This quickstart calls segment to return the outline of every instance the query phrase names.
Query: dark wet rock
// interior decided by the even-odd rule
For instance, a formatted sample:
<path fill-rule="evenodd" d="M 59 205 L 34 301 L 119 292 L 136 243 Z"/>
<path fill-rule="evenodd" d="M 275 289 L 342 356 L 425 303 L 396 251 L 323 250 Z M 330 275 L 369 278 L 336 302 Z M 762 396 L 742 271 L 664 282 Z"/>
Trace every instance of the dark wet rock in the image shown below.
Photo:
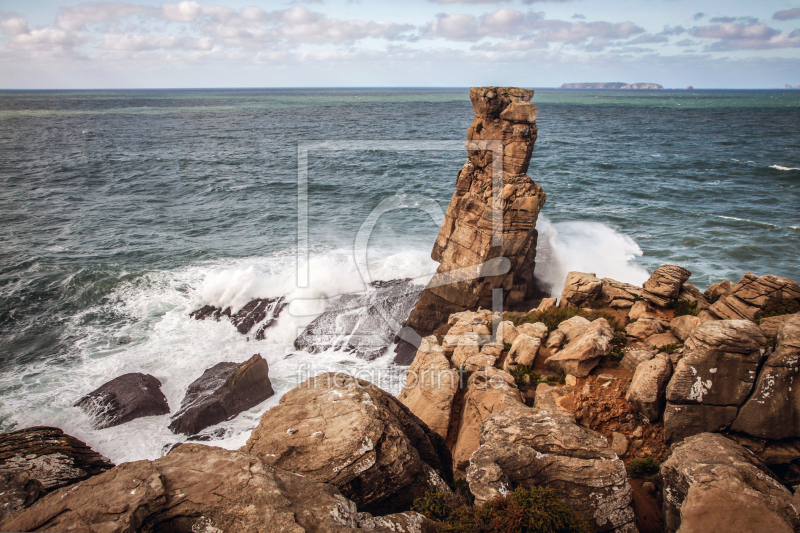
<path fill-rule="evenodd" d="M 102 473 L 114 466 L 108 459 L 91 449 L 83 442 L 54 427 L 33 427 L 0 435 L 0 518 L 27 508 L 48 492 L 64 487 Z"/>
<path fill-rule="evenodd" d="M 169 427 L 173 432 L 191 435 L 198 433 L 205 428 L 232 418 L 242 412 L 259 404 L 274 394 L 268 374 L 269 370 L 268 363 L 257 353 L 249 360 L 241 364 L 229 362 L 220 363 L 206 370 L 203 375 L 190 385 L 182 402 L 180 411 L 175 414 Z"/>
<path fill-rule="evenodd" d="M 228 317 L 240 333 L 247 335 L 254 327 L 258 325 L 254 337 L 257 341 L 264 338 L 265 330 L 274 324 L 282 311 L 288 304 L 282 296 L 278 298 L 261 298 L 253 299 L 235 313 L 228 307 L 224 309 L 211 305 L 207 305 L 191 313 L 190 317 L 200 320 L 210 319 L 219 320 L 223 317 Z"/>
<path fill-rule="evenodd" d="M 294 342 L 294 348 L 312 353 L 319 353 L 330 349 L 353 352 L 359 357 L 370 361 L 384 354 L 422 293 L 423 287 L 407 279 L 372 283 L 375 290 L 364 294 L 350 294 L 341 296 L 339 300 L 307 326 Z"/>
<path fill-rule="evenodd" d="M 92 419 L 94 428 L 99 429 L 119 425 L 141 417 L 162 415 L 169 413 L 170 409 L 165 396 L 161 391 L 161 382 L 151 375 L 139 373 L 128 373 L 113 379 L 74 403 L 86 412 Z"/>
<path fill-rule="evenodd" d="M 338 533 L 362 531 L 367 528 L 384 533 L 406 533 L 428 531 L 424 527 L 428 521 L 416 513 L 378 517 L 358 513 L 355 505 L 332 486 L 272 467 L 256 457 L 239 452 L 196 444 L 183 444 L 157 460 L 125 463 L 98 476 L 46 496 L 29 508 L 0 522 L 1 531 L 89 531 L 115 533 L 195 532 L 199 533 L 292 532 L 312 531 Z"/>

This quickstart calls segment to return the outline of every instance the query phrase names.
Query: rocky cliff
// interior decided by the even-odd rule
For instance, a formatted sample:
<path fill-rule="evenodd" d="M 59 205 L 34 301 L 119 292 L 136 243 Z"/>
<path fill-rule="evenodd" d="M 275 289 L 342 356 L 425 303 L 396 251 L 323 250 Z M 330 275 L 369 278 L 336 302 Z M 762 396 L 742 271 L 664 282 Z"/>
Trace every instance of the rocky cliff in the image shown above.
<path fill-rule="evenodd" d="M 535 226 L 539 212 L 546 200 L 545 192 L 526 174 L 537 134 L 537 107 L 530 103 L 534 90 L 505 87 L 479 87 L 470 89 L 470 97 L 475 116 L 467 133 L 468 158 L 456 178 L 456 189 L 448 206 L 443 223 L 433 248 L 432 257 L 440 266 L 407 320 L 404 338 L 418 347 L 420 338 L 431 334 L 436 328 L 445 323 L 451 314 L 480 306 L 491 307 L 494 289 L 502 289 L 505 303 L 518 302 L 531 295 L 535 288 L 533 276 L 537 238 Z"/>

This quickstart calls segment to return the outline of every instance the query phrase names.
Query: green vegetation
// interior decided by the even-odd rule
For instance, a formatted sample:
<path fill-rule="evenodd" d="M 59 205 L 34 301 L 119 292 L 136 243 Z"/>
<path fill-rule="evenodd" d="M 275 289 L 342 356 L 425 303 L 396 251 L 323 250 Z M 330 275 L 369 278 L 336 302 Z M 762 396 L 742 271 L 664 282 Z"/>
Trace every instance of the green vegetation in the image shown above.
<path fill-rule="evenodd" d="M 684 343 L 674 343 L 655 348 L 657 351 L 666 353 L 671 354 L 680 349 L 684 347 Z"/>
<path fill-rule="evenodd" d="M 627 467 L 629 476 L 635 478 L 640 478 L 652 476 L 659 472 L 660 465 L 653 457 L 649 457 L 642 459 L 633 459 Z"/>
<path fill-rule="evenodd" d="M 617 331 L 624 331 L 624 327 L 620 324 L 615 316 L 606 311 L 586 311 L 581 308 L 575 307 L 558 307 L 544 312 L 521 313 L 517 312 L 507 312 L 503 314 L 503 320 L 509 320 L 516 326 L 528 323 L 542 322 L 547 326 L 549 331 L 555 330 L 561 322 L 577 316 L 582 316 L 590 321 L 600 318 L 605 318 L 613 329 Z"/>
<path fill-rule="evenodd" d="M 483 126 L 482 122 L 479 122 L 476 126 L 475 131 L 476 131 L 479 135 L 483 128 Z"/>
<path fill-rule="evenodd" d="M 765 344 L 765 348 L 767 349 L 773 347 L 775 343 L 775 338 L 768 338 Z"/>
<path fill-rule="evenodd" d="M 521 365 L 510 367 L 509 372 L 514 378 L 517 385 L 520 386 L 531 384 L 545 383 L 550 384 L 561 383 L 561 384 L 565 383 L 563 375 L 561 376 L 542 377 L 539 373 L 535 372 L 531 366 Z"/>
<path fill-rule="evenodd" d="M 623 348 L 628 344 L 626 333 L 622 331 L 615 331 L 614 337 L 611 344 L 612 348 L 610 355 L 614 358 L 621 361 L 624 356 Z"/>
<path fill-rule="evenodd" d="M 675 312 L 674 316 L 677 317 L 687 315 L 697 316 L 702 310 L 697 308 L 697 302 L 693 301 L 683 300 L 678 300 L 675 305 Z"/>
<path fill-rule="evenodd" d="M 504 342 L 503 345 L 503 350 L 507 352 L 511 350 L 512 344 L 510 343 Z"/>
<path fill-rule="evenodd" d="M 762 319 L 771 317 L 797 313 L 800 312 L 800 302 L 793 299 L 783 299 L 780 303 L 767 306 L 758 316 L 758 323 Z"/>
<path fill-rule="evenodd" d="M 498 498 L 479 507 L 463 506 L 445 511 L 447 503 L 444 493 L 428 492 L 425 497 L 415 501 L 411 509 L 440 522 L 436 530 L 441 533 L 472 533 L 476 532 L 495 533 L 521 532 L 542 533 L 589 533 L 589 526 L 579 513 L 559 500 L 553 490 L 540 487 L 532 487 L 528 489 L 519 488 L 504 497 Z"/>

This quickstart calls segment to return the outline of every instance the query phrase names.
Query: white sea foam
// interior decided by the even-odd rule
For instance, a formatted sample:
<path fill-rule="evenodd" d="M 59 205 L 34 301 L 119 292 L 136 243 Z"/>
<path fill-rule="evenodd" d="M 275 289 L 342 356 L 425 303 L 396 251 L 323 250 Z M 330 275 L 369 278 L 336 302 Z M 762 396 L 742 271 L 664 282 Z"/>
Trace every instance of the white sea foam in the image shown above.
<path fill-rule="evenodd" d="M 779 227 L 774 224 L 770 223 L 762 222 L 754 220 L 742 218 L 727 216 L 717 215 L 717 217 L 724 219 L 739 221 L 746 222 L 772 227 Z"/>
<path fill-rule="evenodd" d="M 541 216 L 536 226 L 539 230 L 535 276 L 551 287 L 551 296 L 559 296 L 567 275 L 571 271 L 594 273 L 599 277 L 608 277 L 620 281 L 640 285 L 649 278 L 649 273 L 641 266 L 633 261 L 644 253 L 633 239 L 604 224 L 597 222 L 571 222 L 553 223 Z"/>
<path fill-rule="evenodd" d="M 785 171 L 800 170 L 800 168 L 796 167 L 787 167 L 779 165 L 770 165 L 769 169 L 770 168 L 773 168 L 779 170 Z"/>

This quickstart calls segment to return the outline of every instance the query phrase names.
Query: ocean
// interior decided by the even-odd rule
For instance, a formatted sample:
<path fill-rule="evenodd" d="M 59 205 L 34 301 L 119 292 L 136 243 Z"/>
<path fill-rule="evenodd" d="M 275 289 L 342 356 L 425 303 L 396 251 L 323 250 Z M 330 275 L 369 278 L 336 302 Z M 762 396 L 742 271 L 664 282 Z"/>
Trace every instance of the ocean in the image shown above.
<path fill-rule="evenodd" d="M 466 89 L 256 89 L 240 90 L 0 91 L 0 432 L 36 425 L 57 425 L 117 462 L 159 457 L 170 444 L 184 440 L 168 431 L 169 414 L 96 431 L 73 402 L 110 379 L 131 371 L 157 376 L 174 414 L 188 385 L 207 368 L 221 361 L 242 362 L 257 352 L 268 360 L 276 396 L 220 425 L 215 446 L 241 447 L 263 412 L 300 381 L 319 371 L 345 371 L 366 378 L 397 394 L 406 370 L 392 363 L 392 351 L 369 362 L 343 351 L 327 350 L 314 354 L 293 348 L 296 335 L 342 295 L 375 290 L 365 281 L 413 278 L 423 284 L 438 266 L 429 258 L 440 217 L 452 194 L 465 151 L 440 149 L 441 141 L 462 142 L 473 116 Z M 538 222 L 540 236 L 535 274 L 558 295 L 567 272 L 577 270 L 639 284 L 663 262 L 678 263 L 694 272 L 690 281 L 702 289 L 725 278 L 735 282 L 746 272 L 800 278 L 800 91 L 719 90 L 601 91 L 540 89 L 532 100 L 539 108 L 539 135 L 528 173 L 549 195 Z M 284 296 L 291 303 L 260 341 L 240 335 L 229 321 L 196 321 L 188 313 L 206 304 L 240 307 L 251 298 Z M 349 141 L 349 149 L 319 150 L 319 141 Z M 307 233 L 308 262 L 295 259 Z M 360 270 L 356 259 L 364 249 L 369 275 Z M 375 208 L 388 202 L 393 208 L 375 220 Z"/>

